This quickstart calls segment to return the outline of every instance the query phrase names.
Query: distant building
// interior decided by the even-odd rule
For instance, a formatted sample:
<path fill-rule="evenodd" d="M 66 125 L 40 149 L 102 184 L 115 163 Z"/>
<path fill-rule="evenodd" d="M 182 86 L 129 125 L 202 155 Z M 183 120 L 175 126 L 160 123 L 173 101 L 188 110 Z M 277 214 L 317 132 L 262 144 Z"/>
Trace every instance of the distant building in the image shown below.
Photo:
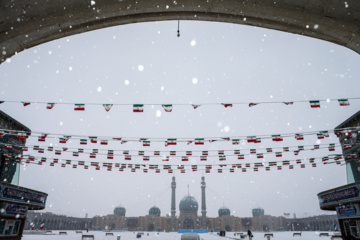
<path fill-rule="evenodd" d="M 255 217 L 259 216 L 264 215 L 264 209 L 260 208 L 254 208 L 253 210 L 252 208 L 252 213 L 253 217 Z"/>

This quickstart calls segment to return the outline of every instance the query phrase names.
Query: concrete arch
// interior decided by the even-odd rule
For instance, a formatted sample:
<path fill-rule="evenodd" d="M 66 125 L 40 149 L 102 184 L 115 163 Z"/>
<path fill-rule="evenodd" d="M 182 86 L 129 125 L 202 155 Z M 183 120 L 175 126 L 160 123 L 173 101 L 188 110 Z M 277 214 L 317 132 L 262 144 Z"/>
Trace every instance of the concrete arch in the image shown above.
<path fill-rule="evenodd" d="M 360 53 L 360 15 L 358 11 L 360 7 L 360 2 L 355 0 L 340 1 L 332 0 L 325 1 L 321 0 L 306 1 L 286 0 L 271 1 L 261 0 L 250 1 L 226 0 L 180 0 L 176 1 L 156 0 L 129 0 L 123 1 L 113 0 L 91 1 L 76 0 L 54 1 L 43 0 L 31 1 L 24 1 L 2 0 L 0 4 L 0 62 L 25 49 L 50 41 L 64 37 L 106 27 L 133 23 L 170 20 L 191 20 L 223 22 L 241 24 L 266 28 L 313 37 L 341 45 Z"/>

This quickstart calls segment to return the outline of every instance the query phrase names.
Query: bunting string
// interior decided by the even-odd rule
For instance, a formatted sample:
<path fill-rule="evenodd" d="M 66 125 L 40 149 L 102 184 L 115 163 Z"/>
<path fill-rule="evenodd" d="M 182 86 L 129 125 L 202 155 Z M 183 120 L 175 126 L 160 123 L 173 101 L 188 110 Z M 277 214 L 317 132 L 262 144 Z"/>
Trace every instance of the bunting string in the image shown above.
<path fill-rule="evenodd" d="M 292 105 L 295 103 L 304 103 L 308 102 L 311 108 L 320 108 L 320 102 L 326 102 L 337 101 L 339 104 L 339 106 L 349 106 L 350 104 L 349 100 L 359 100 L 360 97 L 354 97 L 352 98 L 341 98 L 339 99 L 335 98 L 329 99 L 307 100 L 276 101 L 269 101 L 247 102 L 219 103 L 206 103 L 192 104 L 194 103 L 184 104 L 181 103 L 177 104 L 164 104 L 154 103 L 140 104 L 118 103 L 81 103 L 59 102 L 53 102 L 31 101 L 24 101 L 2 100 L 1 99 L 0 104 L 9 103 L 19 103 L 26 107 L 32 104 L 42 104 L 46 105 L 46 109 L 51 110 L 57 105 L 70 105 L 74 106 L 74 111 L 85 111 L 85 106 L 102 106 L 107 112 L 111 110 L 113 106 L 133 106 L 133 112 L 139 113 L 144 111 L 144 106 L 162 106 L 165 112 L 172 112 L 174 106 L 191 106 L 194 110 L 202 106 L 213 106 L 217 105 L 222 106 L 226 108 L 230 108 L 234 105 L 246 105 L 250 107 L 256 106 L 260 104 L 279 104 Z"/>

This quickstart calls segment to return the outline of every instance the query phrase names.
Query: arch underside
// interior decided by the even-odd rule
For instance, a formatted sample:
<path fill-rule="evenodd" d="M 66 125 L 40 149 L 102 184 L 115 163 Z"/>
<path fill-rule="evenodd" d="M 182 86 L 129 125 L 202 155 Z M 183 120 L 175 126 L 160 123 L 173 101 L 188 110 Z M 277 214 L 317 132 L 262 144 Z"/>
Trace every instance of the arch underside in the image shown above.
<path fill-rule="evenodd" d="M 331 0 L 326 1 L 318 0 L 306 1 L 284 0 L 275 1 L 255 0 L 251 1 L 227 0 L 179 0 L 175 1 L 157 0 L 111 0 L 91 1 L 75 0 L 53 1 L 43 0 L 33 1 L 17 0 L 19 1 L 3 0 L 0 4 L 0 63 L 15 54 L 24 50 L 43 43 L 68 36 L 98 29 L 119 25 L 143 22 L 173 20 L 195 20 L 241 24 L 260 27 L 313 37 L 341 45 L 360 53 L 360 1 L 350 0 L 346 2 Z"/>

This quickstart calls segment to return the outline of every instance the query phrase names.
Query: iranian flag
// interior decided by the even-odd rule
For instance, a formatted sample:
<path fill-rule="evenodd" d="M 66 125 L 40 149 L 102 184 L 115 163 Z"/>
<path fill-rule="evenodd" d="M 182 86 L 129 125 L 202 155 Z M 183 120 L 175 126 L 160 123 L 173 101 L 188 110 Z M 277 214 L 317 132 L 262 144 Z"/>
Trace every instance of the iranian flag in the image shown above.
<path fill-rule="evenodd" d="M 304 149 L 304 146 L 298 146 L 298 150 L 301 151 L 305 150 Z"/>
<path fill-rule="evenodd" d="M 337 155 L 333 158 L 336 160 L 338 160 L 342 159 L 342 155 Z"/>
<path fill-rule="evenodd" d="M 282 102 L 286 105 L 293 105 L 294 102 Z"/>
<path fill-rule="evenodd" d="M 238 155 L 238 159 L 240 160 L 244 159 L 244 155 L 242 154 L 243 155 Z"/>
<path fill-rule="evenodd" d="M 168 173 L 173 173 L 173 169 L 168 169 Z"/>
<path fill-rule="evenodd" d="M 73 164 L 73 168 L 77 168 L 77 165 L 75 164 Z"/>
<path fill-rule="evenodd" d="M 220 155 L 219 157 L 219 161 L 225 161 L 226 160 L 226 156 L 224 155 Z"/>
<path fill-rule="evenodd" d="M 251 167 L 250 166 L 250 163 L 246 163 L 245 166 L 247 168 Z"/>
<path fill-rule="evenodd" d="M 250 154 L 256 154 L 256 149 L 250 149 Z"/>
<path fill-rule="evenodd" d="M 96 158 L 96 153 L 90 153 L 90 158 Z"/>
<path fill-rule="evenodd" d="M 148 156 L 143 156 L 143 161 L 149 161 L 150 159 L 150 157 Z"/>
<path fill-rule="evenodd" d="M 58 163 L 59 161 L 59 159 L 53 159 L 54 164 L 55 163 Z"/>
<path fill-rule="evenodd" d="M 100 166 L 96 166 L 98 167 L 95 167 L 95 170 L 100 170 Z"/>
<path fill-rule="evenodd" d="M 95 166 L 95 167 L 99 166 L 99 162 L 91 162 L 91 166 Z"/>
<path fill-rule="evenodd" d="M 256 141 L 253 143 L 261 143 L 261 138 L 256 138 Z"/>
<path fill-rule="evenodd" d="M 185 173 L 185 169 L 181 169 L 181 173 Z"/>
<path fill-rule="evenodd" d="M 49 110 L 53 108 L 55 104 L 56 103 L 47 103 L 46 109 L 50 109 Z"/>
<path fill-rule="evenodd" d="M 240 153 L 240 151 L 241 150 L 238 149 L 234 150 L 234 154 L 237 155 L 241 154 Z"/>
<path fill-rule="evenodd" d="M 69 140 L 67 138 L 59 138 L 59 143 L 65 143 Z"/>
<path fill-rule="evenodd" d="M 242 172 L 246 172 L 248 170 L 246 168 L 242 168 Z"/>
<path fill-rule="evenodd" d="M 120 167 L 120 163 L 115 163 L 115 167 L 119 168 Z"/>
<path fill-rule="evenodd" d="M 90 142 L 93 143 L 97 143 L 97 137 L 95 136 L 90 136 L 89 139 L 90 137 Z"/>
<path fill-rule="evenodd" d="M 28 147 L 26 146 L 22 146 L 21 149 L 23 152 L 28 151 Z"/>
<path fill-rule="evenodd" d="M 205 173 L 210 173 L 211 171 L 207 169 L 206 168 Z"/>
<path fill-rule="evenodd" d="M 50 166 L 55 166 L 54 162 L 52 162 L 51 161 Z"/>
<path fill-rule="evenodd" d="M 259 168 L 255 167 L 252 169 L 256 172 L 259 170 L 257 169 Z"/>
<path fill-rule="evenodd" d="M 84 111 L 85 109 L 85 104 L 75 104 L 74 110 L 77 111 Z"/>
<path fill-rule="evenodd" d="M 322 133 L 325 137 L 329 137 L 330 136 L 328 131 L 320 131 L 320 133 Z"/>
<path fill-rule="evenodd" d="M 294 150 L 294 155 L 298 156 L 296 155 L 298 155 L 300 151 L 296 150 Z"/>
<path fill-rule="evenodd" d="M 290 165 L 290 161 L 282 161 L 282 164 L 285 165 Z"/>
<path fill-rule="evenodd" d="M 49 146 L 47 150 L 49 151 L 53 151 L 54 149 L 54 148 Z"/>
<path fill-rule="evenodd" d="M 218 173 L 222 173 L 222 169 L 218 169 Z"/>
<path fill-rule="evenodd" d="M 63 163 L 62 162 L 61 167 L 66 167 L 66 165 L 67 164 Z"/>
<path fill-rule="evenodd" d="M 71 164 L 71 160 L 66 160 L 66 164 Z"/>
<path fill-rule="evenodd" d="M 277 166 L 277 170 L 282 170 L 282 166 Z"/>
<path fill-rule="evenodd" d="M 192 151 L 186 151 L 186 156 L 192 156 Z"/>
<path fill-rule="evenodd" d="M 165 112 L 172 112 L 172 104 L 163 104 L 162 107 L 164 108 Z"/>
<path fill-rule="evenodd" d="M 204 156 L 208 156 L 208 151 L 202 151 L 202 155 Z"/>
<path fill-rule="evenodd" d="M 350 104 L 348 100 L 349 99 L 338 99 L 339 105 L 342 106 L 349 106 Z"/>
<path fill-rule="evenodd" d="M 169 161 L 169 156 L 163 156 L 162 159 L 162 161 Z"/>
<path fill-rule="evenodd" d="M 184 169 L 184 165 L 178 165 L 178 167 L 176 168 L 180 169 Z"/>
<path fill-rule="evenodd" d="M 144 156 L 144 151 L 138 151 L 138 155 L 140 156 Z"/>
<path fill-rule="evenodd" d="M 266 171 L 270 171 L 270 167 L 266 167 Z"/>
<path fill-rule="evenodd" d="M 85 161 L 78 161 L 78 165 L 82 165 L 81 166 L 85 165 Z"/>
<path fill-rule="evenodd" d="M 269 162 L 269 166 L 277 166 L 277 162 Z"/>
<path fill-rule="evenodd" d="M 283 147 L 283 151 L 285 152 L 289 152 L 289 147 Z"/>
<path fill-rule="evenodd" d="M 22 102 L 23 106 L 26 107 L 24 106 L 28 106 L 32 103 L 30 102 Z"/>
<path fill-rule="evenodd" d="M 329 144 L 329 151 L 335 151 L 335 145 L 336 144 L 333 143 Z"/>
<path fill-rule="evenodd" d="M 297 140 L 304 140 L 303 134 L 295 134 L 296 141 Z"/>
<path fill-rule="evenodd" d="M 55 155 L 61 155 L 61 150 L 55 150 Z"/>
<path fill-rule="evenodd" d="M 43 221 L 40 226 L 40 230 L 43 230 L 45 225 Z"/>
<path fill-rule="evenodd" d="M 133 112 L 143 112 L 144 111 L 143 107 L 145 106 L 142 104 L 133 104 Z"/>
<path fill-rule="evenodd" d="M 257 158 L 263 158 L 263 153 L 258 153 L 257 156 Z"/>
<path fill-rule="evenodd" d="M 204 138 L 195 138 L 195 145 L 204 145 Z"/>
<path fill-rule="evenodd" d="M 316 167 L 316 163 L 312 163 L 312 167 Z"/>
<path fill-rule="evenodd" d="M 143 169 L 144 174 L 145 173 L 148 173 L 148 169 Z"/>
<path fill-rule="evenodd" d="M 258 105 L 258 103 L 249 103 L 249 107 L 252 107 Z"/>
<path fill-rule="evenodd" d="M 108 140 L 101 140 L 100 144 L 103 145 L 108 145 Z"/>
<path fill-rule="evenodd" d="M 121 141 L 122 139 L 123 138 L 121 138 L 117 137 L 112 139 L 116 140 Z"/>
<path fill-rule="evenodd" d="M 170 155 L 172 156 L 176 156 L 176 151 L 170 151 Z"/>
<path fill-rule="evenodd" d="M 228 108 L 229 106 L 229 108 L 233 106 L 232 104 L 228 103 L 222 103 L 222 105 L 226 108 Z"/>
<path fill-rule="evenodd" d="M 237 169 L 238 168 L 241 168 L 243 166 L 240 164 L 236 164 Z"/>
<path fill-rule="evenodd" d="M 182 157 L 182 161 L 188 161 L 188 157 L 184 156 Z"/>
<path fill-rule="evenodd" d="M 121 168 L 126 168 L 126 164 L 121 164 Z"/>
<path fill-rule="evenodd" d="M 240 139 L 232 139 L 232 145 L 239 145 L 240 143 Z"/>
<path fill-rule="evenodd" d="M 13 146 L 9 144 L 5 144 L 5 148 L 10 150 L 14 147 Z M 35 151 L 35 148 L 34 149 Z M 38 149 L 39 151 L 39 148 Z"/>
<path fill-rule="evenodd" d="M 305 168 L 305 164 L 301 164 L 301 168 Z"/>
<path fill-rule="evenodd" d="M 129 150 L 123 150 L 123 155 L 129 155 Z"/>
<path fill-rule="evenodd" d="M 206 164 L 205 169 L 209 170 L 212 169 L 212 165 L 207 165 Z"/>
<path fill-rule="evenodd" d="M 322 133 L 318 133 L 317 136 L 318 139 L 324 139 L 324 135 Z"/>
<path fill-rule="evenodd" d="M 103 106 L 106 111 L 106 112 L 110 111 L 111 107 L 112 109 L 113 104 L 103 104 Z"/>
<path fill-rule="evenodd" d="M 154 155 L 156 156 L 160 155 L 160 151 L 154 151 Z"/>
<path fill-rule="evenodd" d="M 296 162 L 297 164 L 301 164 L 302 161 L 299 159 L 297 159 Z"/>
<path fill-rule="evenodd" d="M 112 154 L 107 154 L 107 159 L 114 159 L 114 155 Z"/>
<path fill-rule="evenodd" d="M 146 147 L 150 147 L 150 141 L 143 141 L 143 146 Z"/>
<path fill-rule="evenodd" d="M 248 143 L 253 142 L 255 143 L 256 141 L 256 136 L 249 136 L 248 135 L 247 140 Z"/>
<path fill-rule="evenodd" d="M 135 169 L 140 169 L 140 164 L 135 164 Z"/>
<path fill-rule="evenodd" d="M 114 150 L 108 150 L 108 154 L 111 155 L 109 154 L 113 155 L 114 154 Z"/>
<path fill-rule="evenodd" d="M 320 108 L 320 101 L 319 100 L 315 100 L 313 101 L 309 101 L 311 108 Z"/>
<path fill-rule="evenodd" d="M 224 155 L 224 150 L 219 150 L 218 153 L 218 155 Z"/>
<path fill-rule="evenodd" d="M 95 154 L 99 152 L 99 150 L 98 149 L 94 149 L 93 148 L 92 153 L 96 153 Z"/>
<path fill-rule="evenodd" d="M 283 141 L 283 137 L 282 139 L 281 135 L 272 135 L 272 140 L 276 142 Z"/>
<path fill-rule="evenodd" d="M 309 161 L 310 163 L 314 163 L 315 162 L 315 158 L 310 158 Z"/>
<path fill-rule="evenodd" d="M 125 155 L 125 160 L 131 160 L 131 155 Z"/>
<path fill-rule="evenodd" d="M 197 170 L 197 165 L 193 165 L 191 166 L 192 170 Z"/>
<path fill-rule="evenodd" d="M 46 157 L 42 157 L 41 160 L 41 162 L 46 162 L 47 158 L 46 160 Z"/>
<path fill-rule="evenodd" d="M 160 169 L 156 169 L 155 171 L 156 173 L 160 173 L 161 172 Z"/>
<path fill-rule="evenodd" d="M 230 171 L 230 173 L 234 173 L 235 172 L 234 168 L 231 168 Z"/>
<path fill-rule="evenodd" d="M 80 139 L 80 145 L 87 145 L 87 139 Z"/>
<path fill-rule="evenodd" d="M 177 139 L 175 138 L 171 138 L 167 139 L 167 145 L 177 145 Z"/>
<path fill-rule="evenodd" d="M 293 169 L 294 168 L 293 165 L 289 165 L 289 169 Z"/>
<path fill-rule="evenodd" d="M 62 150 L 63 152 L 64 150 L 64 152 L 68 150 L 68 148 L 67 147 L 63 147 Z"/>
<path fill-rule="evenodd" d="M 257 164 L 256 162 L 254 166 L 257 167 L 263 167 L 264 165 L 263 164 L 258 162 Z"/>
<path fill-rule="evenodd" d="M 351 149 L 352 147 L 352 145 L 348 143 L 345 143 L 344 146 L 345 149 Z"/>
<path fill-rule="evenodd" d="M 272 148 L 266 148 L 266 150 L 268 153 L 273 152 Z"/>
<path fill-rule="evenodd" d="M 191 104 L 193 105 L 191 106 L 195 109 L 196 109 L 202 105 Z"/>
<path fill-rule="evenodd" d="M 17 135 L 18 139 L 21 140 L 25 141 L 27 136 L 26 133 L 27 132 L 18 132 Z"/>
<path fill-rule="evenodd" d="M 112 167 L 110 166 L 108 166 L 107 169 L 107 171 L 112 171 Z"/>
<path fill-rule="evenodd" d="M 328 161 L 329 159 L 329 157 L 323 157 L 322 160 L 322 162 Z"/>
<path fill-rule="evenodd" d="M 314 150 L 320 149 L 320 145 L 314 145 Z"/>

